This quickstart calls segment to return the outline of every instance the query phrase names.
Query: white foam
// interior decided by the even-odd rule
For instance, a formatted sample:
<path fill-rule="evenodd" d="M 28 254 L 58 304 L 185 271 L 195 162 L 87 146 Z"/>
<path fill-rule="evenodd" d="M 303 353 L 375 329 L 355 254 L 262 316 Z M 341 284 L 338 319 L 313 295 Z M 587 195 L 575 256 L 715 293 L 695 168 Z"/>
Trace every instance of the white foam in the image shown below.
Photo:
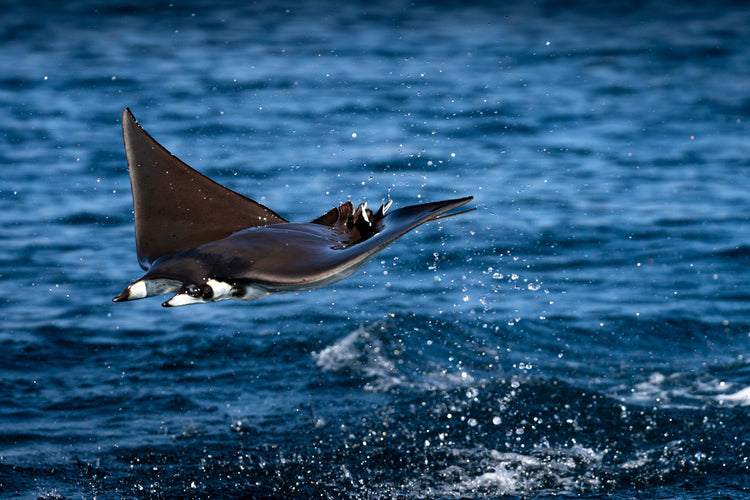
<path fill-rule="evenodd" d="M 363 327 L 359 327 L 348 334 L 343 338 L 320 351 L 312 353 L 318 367 L 324 371 L 336 371 L 348 369 L 358 372 L 365 378 L 371 379 L 365 384 L 365 390 L 372 392 L 384 392 L 405 382 L 404 376 L 398 372 L 395 364 L 388 356 L 384 344 Z"/>
<path fill-rule="evenodd" d="M 459 481 L 451 481 L 444 484 L 436 483 L 432 485 L 440 495 L 455 498 L 482 498 L 486 496 L 494 497 L 506 495 L 525 495 L 529 492 L 552 488 L 559 494 L 568 492 L 572 493 L 583 489 L 600 487 L 600 480 L 594 475 L 581 475 L 579 471 L 582 464 L 595 468 L 601 463 L 603 455 L 591 449 L 575 445 L 569 448 L 536 448 L 531 455 L 487 449 L 481 447 L 452 450 L 457 463 L 443 470 L 440 476 L 448 478 L 459 477 Z"/>
<path fill-rule="evenodd" d="M 750 387 L 747 387 L 731 394 L 724 394 L 717 396 L 717 399 L 721 401 L 729 401 L 737 403 L 743 406 L 750 406 Z"/>
<path fill-rule="evenodd" d="M 698 377 L 690 372 L 677 372 L 665 374 L 658 372 L 650 373 L 646 379 L 632 385 L 622 384 L 604 392 L 611 396 L 620 400 L 625 403 L 642 405 L 658 403 L 661 407 L 684 408 L 697 408 L 702 407 L 708 402 L 718 402 L 730 405 L 750 406 L 750 387 L 739 389 L 736 383 L 726 381 L 718 378 Z"/>
<path fill-rule="evenodd" d="M 359 354 L 355 344 L 359 337 L 366 333 L 362 327 L 351 332 L 343 338 L 318 352 L 311 353 L 316 361 L 316 366 L 324 371 L 337 371 L 351 365 L 357 358 Z"/>
<path fill-rule="evenodd" d="M 379 323 L 359 327 L 320 351 L 312 353 L 318 368 L 324 371 L 333 371 L 349 370 L 365 379 L 364 390 L 372 392 L 384 392 L 398 386 L 419 387 L 428 390 L 442 389 L 447 390 L 455 388 L 472 386 L 481 381 L 458 363 L 448 367 L 441 364 L 429 363 L 430 369 L 425 370 L 417 367 L 404 358 L 404 352 L 410 349 L 410 346 L 394 339 L 396 335 L 389 326 Z M 418 377 L 414 374 L 418 368 Z"/>

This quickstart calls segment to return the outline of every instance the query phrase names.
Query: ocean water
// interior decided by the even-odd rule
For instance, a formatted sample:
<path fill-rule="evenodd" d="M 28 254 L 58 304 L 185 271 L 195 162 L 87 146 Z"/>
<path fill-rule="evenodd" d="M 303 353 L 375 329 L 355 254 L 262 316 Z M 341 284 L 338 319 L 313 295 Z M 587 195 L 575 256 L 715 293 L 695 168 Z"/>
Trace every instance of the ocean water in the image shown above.
<path fill-rule="evenodd" d="M 740 2 L 418 2 L 264 2 L 239 6 L 229 2 L 80 2 L 4 2 L 0 29 L 0 496 L 15 498 L 345 498 L 349 499 L 634 498 L 749 498 L 750 479 L 750 10 Z M 125 106 L 169 150 L 206 175 L 296 221 L 311 220 L 343 201 L 394 201 L 394 207 L 473 194 L 477 211 L 420 228 L 394 243 L 357 274 L 326 289 L 262 299 L 166 309 L 155 299 L 113 304 L 110 299 L 141 274 L 135 254 L 131 196 L 119 121 Z"/>

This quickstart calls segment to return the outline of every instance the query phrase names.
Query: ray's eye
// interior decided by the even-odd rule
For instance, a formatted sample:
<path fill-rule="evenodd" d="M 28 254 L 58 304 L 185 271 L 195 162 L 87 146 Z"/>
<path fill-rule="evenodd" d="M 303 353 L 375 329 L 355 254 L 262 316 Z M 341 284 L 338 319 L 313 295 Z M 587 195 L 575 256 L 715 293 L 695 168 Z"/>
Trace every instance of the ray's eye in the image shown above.
<path fill-rule="evenodd" d="M 200 287 L 201 291 L 201 294 L 200 294 L 203 299 L 208 300 L 212 298 L 214 294 L 213 288 L 208 284 L 205 284 Z"/>
<path fill-rule="evenodd" d="M 213 288 L 207 284 L 195 285 L 197 284 L 187 284 L 184 288 L 182 293 L 186 294 L 194 298 L 199 298 L 203 299 L 208 300 L 212 298 L 214 294 Z"/>

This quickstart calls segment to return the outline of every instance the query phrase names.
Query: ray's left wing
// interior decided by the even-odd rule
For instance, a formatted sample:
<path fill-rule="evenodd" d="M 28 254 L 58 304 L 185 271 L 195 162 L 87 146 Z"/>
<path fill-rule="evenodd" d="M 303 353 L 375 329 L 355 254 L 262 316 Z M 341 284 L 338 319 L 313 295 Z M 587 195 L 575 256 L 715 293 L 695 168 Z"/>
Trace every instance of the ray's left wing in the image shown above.
<path fill-rule="evenodd" d="M 123 133 L 134 204 L 137 257 L 142 268 L 148 269 L 154 261 L 161 257 L 226 237 L 233 233 L 244 229 L 288 222 L 268 208 L 221 185 L 204 176 L 174 156 L 150 136 L 138 123 L 129 109 L 125 109 L 122 116 Z"/>

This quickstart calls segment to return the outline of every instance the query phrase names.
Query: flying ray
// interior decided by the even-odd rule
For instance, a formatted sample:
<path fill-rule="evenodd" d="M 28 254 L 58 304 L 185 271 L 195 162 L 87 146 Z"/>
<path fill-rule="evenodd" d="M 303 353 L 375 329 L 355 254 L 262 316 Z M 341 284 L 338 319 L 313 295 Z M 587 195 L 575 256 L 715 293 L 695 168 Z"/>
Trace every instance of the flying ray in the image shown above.
<path fill-rule="evenodd" d="M 292 223 L 260 204 L 216 183 L 185 164 L 153 139 L 138 123 L 128 108 L 122 115 L 123 134 L 134 205 L 137 260 L 146 273 L 112 300 L 118 302 L 171 293 L 176 294 L 161 305 L 174 306 L 229 300 L 254 300 L 271 294 L 316 289 L 346 278 L 362 267 L 377 253 L 398 238 L 421 224 L 471 211 L 448 213 L 474 199 L 469 197 L 410 206 L 389 212 L 390 200 L 374 212 L 363 203 L 356 208 L 348 201 L 308 223 Z"/>

